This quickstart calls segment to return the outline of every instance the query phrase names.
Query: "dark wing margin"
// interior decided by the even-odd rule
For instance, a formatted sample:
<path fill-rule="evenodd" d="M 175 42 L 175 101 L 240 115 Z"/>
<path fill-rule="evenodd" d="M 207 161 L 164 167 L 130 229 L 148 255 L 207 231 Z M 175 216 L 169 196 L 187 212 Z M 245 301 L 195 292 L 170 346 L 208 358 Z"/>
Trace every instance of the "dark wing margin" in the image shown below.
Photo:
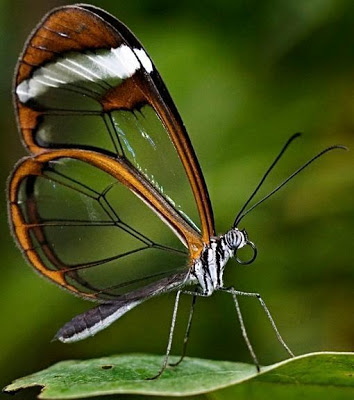
<path fill-rule="evenodd" d="M 84 82 L 75 82 L 67 78 L 66 96 L 70 89 L 73 94 L 79 94 L 87 100 L 86 115 L 109 115 L 118 110 L 138 110 L 145 105 L 152 107 L 165 128 L 182 162 L 194 195 L 201 223 L 203 243 L 208 243 L 211 236 L 215 235 L 214 223 L 212 209 L 207 189 L 202 172 L 184 125 L 167 89 L 153 64 L 140 43 L 127 27 L 111 15 L 95 7 L 87 5 L 77 5 L 58 8 L 47 14 L 32 34 L 27 42 L 23 53 L 20 57 L 15 78 L 15 103 L 19 125 L 25 145 L 31 153 L 38 154 L 47 149 L 71 147 L 80 148 L 80 146 L 61 143 L 57 144 L 37 137 L 39 129 L 48 116 L 48 108 L 35 102 L 36 96 L 43 95 L 43 87 L 61 88 L 62 82 L 51 75 L 45 82 L 37 73 L 39 69 L 59 60 L 68 55 L 71 66 L 81 60 L 76 54 L 83 53 L 86 61 L 90 59 L 91 53 L 87 55 L 85 52 L 97 53 L 99 57 L 120 56 L 124 53 L 123 59 L 129 63 L 119 77 L 120 81 L 113 84 L 109 79 L 96 81 L 95 71 L 88 72 L 80 68 Z M 49 114 L 72 114 L 76 112 L 73 107 L 66 109 L 52 109 Z M 203 247 L 199 247 L 198 251 L 191 252 L 192 257 L 197 257 Z M 55 100 L 49 97 L 44 100 L 55 105 Z M 111 155 L 105 149 L 90 148 Z M 106 68 L 104 77 L 112 78 Z M 90 149 L 89 146 L 82 145 L 81 149 Z M 64 67 L 68 69 L 68 64 L 64 62 Z"/>

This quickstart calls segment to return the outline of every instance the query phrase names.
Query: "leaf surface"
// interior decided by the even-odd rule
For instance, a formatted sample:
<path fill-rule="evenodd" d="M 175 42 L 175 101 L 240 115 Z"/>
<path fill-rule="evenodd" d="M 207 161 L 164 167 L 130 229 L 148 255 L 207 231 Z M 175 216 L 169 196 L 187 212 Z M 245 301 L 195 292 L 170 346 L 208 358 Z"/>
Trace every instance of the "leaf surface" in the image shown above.
<path fill-rule="evenodd" d="M 289 398 L 289 388 L 301 389 L 306 398 L 314 398 L 333 391 L 339 395 L 334 399 L 346 399 L 354 398 L 354 353 L 344 353 L 324 352 L 304 355 L 262 368 L 258 374 L 254 365 L 224 361 L 209 360 L 194 358 L 187 358 L 177 368 L 168 368 L 158 380 L 145 380 L 156 374 L 161 365 L 162 357 L 155 355 L 138 354 L 120 355 L 82 361 L 73 360 L 60 362 L 46 369 L 25 377 L 18 379 L 4 389 L 5 392 L 12 392 L 31 387 L 38 386 L 43 387 L 39 399 L 77 399 L 112 394 L 137 394 L 167 396 L 185 396 L 196 395 L 210 392 L 210 399 L 232 399 L 238 393 L 238 399 L 258 397 L 253 395 L 258 393 L 264 398 Z"/>

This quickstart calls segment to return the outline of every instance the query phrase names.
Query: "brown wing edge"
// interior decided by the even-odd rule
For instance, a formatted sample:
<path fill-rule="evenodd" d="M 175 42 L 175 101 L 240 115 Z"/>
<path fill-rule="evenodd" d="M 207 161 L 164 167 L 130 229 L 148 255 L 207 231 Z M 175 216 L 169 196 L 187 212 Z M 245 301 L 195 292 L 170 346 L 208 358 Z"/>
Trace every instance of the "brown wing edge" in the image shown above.
<path fill-rule="evenodd" d="M 152 89 L 154 96 L 147 99 L 154 109 L 155 109 L 170 135 L 184 167 L 191 185 L 194 194 L 202 225 L 203 239 L 204 243 L 209 243 L 211 237 L 215 235 L 215 227 L 212 207 L 206 183 L 199 163 L 184 124 L 168 90 L 156 68 L 153 62 L 153 70 L 151 74 L 151 78 L 146 80 L 150 83 L 150 90 L 146 92 L 142 86 L 143 93 L 149 93 Z M 140 48 L 145 50 L 140 42 L 127 26 L 112 15 L 101 9 L 90 5 L 78 5 L 94 13 L 112 26 L 124 39 L 132 48 Z M 138 86 L 142 87 L 140 82 L 136 82 Z M 146 73 L 144 77 L 150 77 Z"/>
<path fill-rule="evenodd" d="M 87 5 L 66 6 L 54 9 L 46 15 L 31 34 L 19 59 L 16 70 L 14 87 L 28 77 L 37 66 L 49 61 L 57 54 L 65 51 L 91 48 L 116 47 L 124 41 L 131 47 L 144 49 L 142 45 L 130 30 L 122 23 L 113 16 L 101 9 Z M 176 107 L 160 75 L 154 66 L 151 74 L 142 71 L 131 78 L 133 84 L 128 85 L 133 91 L 135 100 L 130 99 L 130 106 L 146 100 L 155 110 L 166 128 L 177 151 L 184 167 L 192 188 L 201 221 L 203 238 L 204 243 L 209 243 L 211 237 L 215 235 L 213 212 L 206 184 L 200 166 L 189 137 Z M 78 41 L 57 38 L 57 42 L 62 46 L 55 50 L 50 50 L 42 44 L 35 52 L 30 45 L 38 38 L 38 32 L 53 21 L 63 17 L 76 18 L 76 13 L 82 17 L 85 12 L 87 18 L 95 17 L 98 26 L 104 31 L 97 43 L 87 42 L 80 48 Z M 37 128 L 41 113 L 20 103 L 14 94 L 15 109 L 17 110 L 17 119 L 24 144 L 30 152 L 37 154 L 44 150 L 33 139 L 33 131 Z M 117 106 L 112 101 L 112 95 L 102 100 L 103 109 L 107 111 Z M 29 54 L 29 49 L 32 49 L 33 55 Z M 49 30 L 48 36 L 54 33 Z M 77 35 L 81 34 L 79 29 Z M 35 61 L 34 65 L 32 57 Z"/>
<path fill-rule="evenodd" d="M 18 163 L 9 181 L 9 214 L 12 233 L 23 254 L 30 264 L 41 274 L 62 287 L 79 296 L 92 300 L 100 300 L 94 293 L 84 293 L 66 281 L 65 275 L 70 269 L 61 262 L 46 242 L 44 231 L 40 224 L 26 223 L 18 202 L 18 190 L 23 180 L 29 176 L 43 176 L 42 168 L 46 163 L 63 158 L 70 158 L 85 162 L 106 172 L 123 184 L 137 196 L 163 220 L 185 244 L 189 249 L 191 259 L 190 263 L 199 255 L 203 247 L 203 242 L 200 234 L 191 227 L 163 197 L 163 196 L 124 160 L 110 157 L 101 153 L 81 150 L 74 150 L 67 149 L 46 152 L 32 157 L 26 157 Z M 32 245 L 32 240 L 30 234 L 31 230 L 41 245 L 41 249 L 58 270 L 48 269 Z M 29 205 L 31 216 L 35 222 L 40 220 L 36 216 L 36 207 L 34 203 Z"/>

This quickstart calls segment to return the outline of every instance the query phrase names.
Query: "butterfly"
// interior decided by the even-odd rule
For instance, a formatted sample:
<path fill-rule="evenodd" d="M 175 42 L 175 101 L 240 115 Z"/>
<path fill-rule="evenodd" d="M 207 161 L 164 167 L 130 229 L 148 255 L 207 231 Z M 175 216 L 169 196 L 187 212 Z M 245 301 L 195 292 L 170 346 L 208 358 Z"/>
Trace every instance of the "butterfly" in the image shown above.
<path fill-rule="evenodd" d="M 223 277 L 226 264 L 232 257 L 240 264 L 249 264 L 256 259 L 257 249 L 245 230 L 237 228 L 242 218 L 322 154 L 339 146 L 332 146 L 315 156 L 270 193 L 251 207 L 246 209 L 264 181 L 291 142 L 300 135 L 295 134 L 287 142 L 237 216 L 229 231 L 221 235 L 216 235 L 212 207 L 201 168 L 181 118 L 166 87 L 147 52 L 130 30 L 113 16 L 95 6 L 80 4 L 54 9 L 45 16 L 30 36 L 19 59 L 15 76 L 14 95 L 17 120 L 24 145 L 30 154 L 18 162 L 9 182 L 9 212 L 13 235 L 29 264 L 43 276 L 75 295 L 98 303 L 95 307 L 75 317 L 58 331 L 55 338 L 63 342 L 74 342 L 94 335 L 149 298 L 175 290 L 176 296 L 167 349 L 158 378 L 167 366 L 181 293 L 191 294 L 193 300 L 186 335 L 188 339 L 196 297 L 210 296 L 216 291 L 226 291 L 232 295 L 244 338 L 257 369 L 259 364 L 247 334 L 238 302 L 238 296 L 255 297 L 261 304 L 280 342 L 289 354 L 293 354 L 282 338 L 267 307 L 259 294 L 239 291 L 232 287 L 225 287 Z M 240 260 L 238 251 L 248 246 L 253 252 L 249 260 Z M 178 245 L 172 244 L 171 236 L 178 241 Z"/>

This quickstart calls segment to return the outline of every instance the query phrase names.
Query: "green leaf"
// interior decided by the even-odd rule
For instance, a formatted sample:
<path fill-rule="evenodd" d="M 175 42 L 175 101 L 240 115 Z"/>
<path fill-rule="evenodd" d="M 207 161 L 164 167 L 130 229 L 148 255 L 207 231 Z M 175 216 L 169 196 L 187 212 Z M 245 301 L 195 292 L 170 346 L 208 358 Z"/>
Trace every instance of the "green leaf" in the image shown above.
<path fill-rule="evenodd" d="M 317 398 L 318 392 L 323 398 L 323 393 L 337 393 L 332 399 L 345 399 L 354 398 L 353 380 L 354 366 L 354 353 L 333 353 L 325 352 L 304 355 L 262 368 L 261 373 L 257 373 L 254 365 L 222 361 L 207 360 L 195 358 L 187 358 L 177 368 L 168 368 L 158 380 L 145 380 L 156 374 L 161 365 L 162 356 L 140 354 L 124 355 L 81 361 L 72 360 L 57 363 L 47 369 L 17 380 L 5 388 L 5 393 L 40 385 L 43 389 L 39 397 L 43 399 L 74 399 L 113 394 L 136 394 L 174 396 L 186 396 L 212 392 L 209 398 L 220 399 L 235 398 L 235 392 L 238 399 L 263 398 L 283 398 L 292 399 L 289 388 L 296 388 L 307 394 L 306 398 Z"/>

